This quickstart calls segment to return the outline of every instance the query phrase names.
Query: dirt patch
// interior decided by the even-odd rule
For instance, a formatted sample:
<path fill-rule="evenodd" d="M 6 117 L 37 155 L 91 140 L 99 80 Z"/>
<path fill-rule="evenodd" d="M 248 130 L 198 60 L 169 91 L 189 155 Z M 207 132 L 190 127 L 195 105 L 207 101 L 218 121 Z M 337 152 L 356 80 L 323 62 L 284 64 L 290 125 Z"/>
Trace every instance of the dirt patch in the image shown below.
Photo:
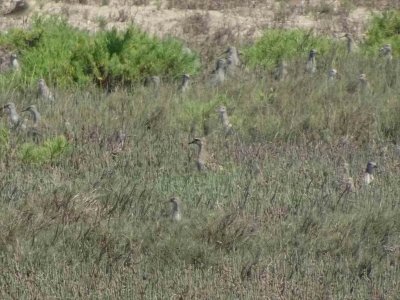
<path fill-rule="evenodd" d="M 345 1 L 310 0 L 266 1 L 249 1 L 227 0 L 204 1 L 200 4 L 196 1 L 172 0 L 157 1 L 141 0 L 128 1 L 124 0 L 69 0 L 61 2 L 37 2 L 32 8 L 27 16 L 12 18 L 2 18 L 0 24 L 0 30 L 6 30 L 12 27 L 28 27 L 33 14 L 46 15 L 57 15 L 65 17 L 71 25 L 92 32 L 111 28 L 124 29 L 133 23 L 152 35 L 162 36 L 175 36 L 182 39 L 191 47 L 195 47 L 207 57 L 211 43 L 217 47 L 226 47 L 226 43 L 232 43 L 236 44 L 251 43 L 255 38 L 259 37 L 266 28 L 297 28 L 312 29 L 316 32 L 336 36 L 350 31 L 356 36 L 360 36 L 365 29 L 366 22 L 371 14 L 371 10 L 365 7 L 347 7 Z M 391 0 L 386 0 L 386 7 L 396 7 L 397 3 L 390 5 Z"/>

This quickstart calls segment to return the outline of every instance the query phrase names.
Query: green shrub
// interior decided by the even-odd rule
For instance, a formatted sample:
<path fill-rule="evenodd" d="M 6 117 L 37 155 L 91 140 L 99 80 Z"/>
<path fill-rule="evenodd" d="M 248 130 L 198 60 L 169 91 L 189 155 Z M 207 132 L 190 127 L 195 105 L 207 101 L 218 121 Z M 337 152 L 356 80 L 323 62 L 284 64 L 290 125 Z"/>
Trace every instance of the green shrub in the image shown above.
<path fill-rule="evenodd" d="M 42 144 L 44 145 L 39 145 L 31 143 L 26 143 L 22 145 L 19 151 L 19 155 L 23 162 L 28 163 L 45 163 L 53 160 L 59 157 L 68 150 L 69 146 L 64 136 L 58 136 L 52 139 L 48 139 Z"/>
<path fill-rule="evenodd" d="M 129 83 L 140 80 L 145 76 L 154 75 L 170 77 L 177 77 L 184 73 L 195 74 L 199 68 L 199 63 L 197 55 L 183 52 L 183 45 L 175 39 L 169 39 L 161 40 L 154 37 L 150 37 L 136 28 L 130 27 L 124 32 L 118 32 L 114 29 L 110 31 L 104 31 L 94 35 L 74 28 L 69 25 L 63 20 L 51 17 L 52 18 L 36 18 L 30 30 L 13 29 L 7 34 L 0 35 L 0 46 L 5 47 L 15 52 L 19 52 L 22 66 L 21 75 L 18 80 L 14 80 L 15 86 L 20 85 L 22 80 L 23 85 L 35 84 L 38 78 L 44 77 L 52 84 L 63 87 L 74 85 L 84 86 L 94 82 L 100 85 L 111 84 Z M 1 79 L 7 81 L 7 77 Z"/>
<path fill-rule="evenodd" d="M 307 56 L 308 52 L 313 48 L 317 49 L 319 54 L 323 55 L 329 51 L 334 45 L 334 41 L 324 37 L 317 37 L 312 34 L 312 32 L 307 32 L 303 30 L 288 30 L 274 29 L 265 31 L 264 35 L 252 46 L 243 50 L 247 65 L 254 67 L 262 67 L 269 68 L 275 66 L 279 61 L 281 59 L 289 60 L 300 55 Z"/>
<path fill-rule="evenodd" d="M 373 55 L 377 55 L 379 49 L 382 45 L 387 43 L 391 44 L 394 55 L 399 54 L 400 44 L 400 11 L 386 11 L 381 14 L 377 14 L 373 17 L 369 28 L 367 32 L 367 38 L 362 46 L 364 51 L 368 54 Z"/>

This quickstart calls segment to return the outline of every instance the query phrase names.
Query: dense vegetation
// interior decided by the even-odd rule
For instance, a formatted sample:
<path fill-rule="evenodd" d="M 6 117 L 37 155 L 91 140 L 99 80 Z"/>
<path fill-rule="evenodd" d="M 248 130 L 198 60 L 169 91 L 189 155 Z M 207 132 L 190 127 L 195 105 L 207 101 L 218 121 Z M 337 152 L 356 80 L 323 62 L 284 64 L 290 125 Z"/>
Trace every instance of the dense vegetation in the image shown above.
<path fill-rule="evenodd" d="M 36 84 L 37 79 L 43 77 L 59 87 L 66 87 L 75 85 L 84 86 L 93 83 L 102 86 L 128 84 L 139 81 L 147 76 L 157 75 L 167 79 L 184 73 L 195 74 L 199 71 L 199 62 L 196 55 L 185 50 L 181 42 L 171 39 L 160 40 L 154 37 L 150 37 L 135 27 L 131 27 L 124 32 L 110 31 L 103 31 L 93 35 L 73 28 L 63 20 L 53 18 L 37 18 L 29 30 L 15 29 L 6 34 L 0 35 L 0 44 L 21 55 L 23 68 L 19 78 L 14 78 L 12 83 L 25 86 L 31 84 Z M 10 85 L 9 80 L 5 80 L 4 85 Z"/>
<path fill-rule="evenodd" d="M 357 52 L 346 54 L 344 42 L 313 37 L 306 47 L 298 47 L 297 37 L 308 39 L 308 34 L 296 31 L 286 33 L 285 44 L 265 52 L 264 60 L 259 49 L 243 49 L 249 66 L 224 85 L 214 89 L 199 78 L 186 94 L 180 94 L 174 81 L 165 82 L 157 90 L 137 84 L 143 76 L 159 74 L 176 78 L 183 72 L 197 73 L 197 58 L 182 53 L 181 45 L 172 40 L 158 41 L 132 29 L 126 33 L 106 32 L 93 36 L 72 29 L 61 22 L 39 28 L 47 21 L 38 21 L 31 32 L 14 31 L 0 37 L 1 44 L 20 51 L 22 69 L 19 74 L 11 72 L 0 76 L 1 103 L 14 102 L 22 117 L 29 117 L 20 110 L 29 104 L 36 104 L 43 117 L 38 144 L 25 131 L 9 130 L 6 115 L 2 119 L 0 134 L 0 269 L 0 298 L 27 298 L 226 299 L 268 299 L 396 299 L 400 293 L 400 207 L 400 158 L 397 146 L 400 136 L 400 67 L 398 53 L 390 63 L 365 49 L 379 48 L 378 43 L 394 41 L 395 37 L 367 41 Z M 195 167 L 196 149 L 189 141 L 207 133 L 208 151 L 223 170 L 200 173 Z M 122 58 L 135 52 L 131 46 L 146 47 L 146 40 L 161 57 L 133 70 L 125 68 Z M 98 61 L 103 61 L 106 70 L 130 87 L 110 94 L 88 82 L 96 82 Z M 43 76 L 57 87 L 55 104 L 35 98 L 32 91 L 37 79 Z M 290 72 L 287 81 L 275 82 L 270 72 L 280 57 L 280 49 L 286 49 Z M 369 159 L 378 163 L 377 179 L 369 186 L 362 186 L 359 179 Z M 235 133 L 227 137 L 215 111 L 222 104 L 227 106 Z M 182 222 L 171 222 L 168 199 L 173 195 L 180 196 L 183 205 Z M 341 183 L 343 162 L 348 163 L 357 186 L 357 192 L 346 193 Z M 303 72 L 309 46 L 319 49 L 317 73 L 312 75 Z M 121 152 L 113 153 L 114 135 L 121 130 L 127 134 L 127 140 Z M 88 51 L 80 61 L 93 62 L 92 69 L 80 69 L 70 62 Z M 357 85 L 359 73 L 367 74 L 371 89 L 361 91 Z M 327 70 L 333 66 L 339 71 L 340 79 L 327 81 Z M 72 32 L 62 43 L 71 43 L 70 47 L 60 46 L 59 29 Z M 375 18 L 368 36 L 375 39 L 380 17 Z M 65 132 L 67 120 L 76 138 L 69 140 Z M 37 45 L 27 46 L 35 33 L 39 32 Z M 271 39 L 278 33 L 267 31 L 264 39 Z M 113 60 L 119 61 L 117 72 L 110 67 Z M 257 68 L 255 58 L 262 59 L 264 68 Z M 262 40 L 253 47 L 271 47 Z M 141 42 L 131 44 L 131 34 Z"/>

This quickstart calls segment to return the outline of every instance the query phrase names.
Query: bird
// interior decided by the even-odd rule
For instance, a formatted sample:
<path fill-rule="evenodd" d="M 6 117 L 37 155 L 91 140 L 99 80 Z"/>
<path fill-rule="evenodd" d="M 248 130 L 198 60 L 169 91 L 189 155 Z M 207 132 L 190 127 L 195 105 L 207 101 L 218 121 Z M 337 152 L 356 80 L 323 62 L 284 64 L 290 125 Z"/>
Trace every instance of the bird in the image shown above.
<path fill-rule="evenodd" d="M 205 138 L 195 138 L 188 144 L 194 144 L 198 145 L 199 148 L 198 155 L 196 162 L 197 168 L 200 171 L 204 171 L 207 169 L 206 166 L 208 155 L 206 151 L 206 142 Z"/>
<path fill-rule="evenodd" d="M 219 114 L 220 119 L 222 123 L 225 133 L 225 134 L 229 134 L 232 133 L 233 127 L 232 129 L 232 125 L 229 120 L 226 107 L 223 105 L 221 105 L 218 109 L 217 111 Z"/>
<path fill-rule="evenodd" d="M 53 102 L 54 100 L 54 96 L 48 87 L 44 79 L 42 77 L 38 82 L 38 92 L 40 97 L 46 100 Z"/>
<path fill-rule="evenodd" d="M 38 143 L 42 135 L 40 126 L 41 116 L 37 109 L 35 105 L 30 105 L 21 112 L 30 112 L 32 116 L 33 120 L 33 125 L 29 128 L 27 130 L 27 135 L 33 137 L 34 141 Z"/>
<path fill-rule="evenodd" d="M 225 80 L 225 73 L 226 63 L 224 59 L 218 59 L 216 63 L 216 67 L 214 71 L 212 73 L 210 82 L 212 87 L 220 86 Z"/>
<path fill-rule="evenodd" d="M 17 58 L 17 55 L 13 53 L 12 55 L 11 53 L 10 60 L 10 65 L 13 70 L 18 71 L 20 70 L 20 66 Z"/>
<path fill-rule="evenodd" d="M 392 53 L 392 48 L 390 44 L 387 44 L 383 45 L 379 50 L 379 55 L 387 60 L 388 62 L 392 61 L 393 58 Z"/>
<path fill-rule="evenodd" d="M 10 102 L 6 104 L 1 108 L 8 114 L 8 117 L 9 125 L 11 129 L 15 129 L 22 124 L 19 116 L 16 110 L 15 104 L 12 102 Z"/>
<path fill-rule="evenodd" d="M 353 178 L 350 176 L 349 165 L 347 162 L 344 162 L 342 168 L 342 172 L 340 180 L 340 186 L 341 186 L 343 190 L 343 194 L 345 193 L 349 193 L 357 191 L 356 190 Z"/>
<path fill-rule="evenodd" d="M 63 133 L 66 139 L 69 143 L 73 143 L 71 142 L 75 141 L 75 134 L 73 130 L 72 126 L 69 121 L 65 121 L 64 124 L 64 131 Z"/>
<path fill-rule="evenodd" d="M 310 50 L 308 58 L 306 65 L 306 71 L 311 74 L 315 73 L 317 69 L 316 58 L 317 50 L 315 49 L 311 49 L 313 50 Z"/>
<path fill-rule="evenodd" d="M 343 36 L 346 38 L 347 42 L 347 51 L 349 54 L 354 52 L 356 47 L 356 46 L 355 42 L 351 33 L 347 33 Z"/>
<path fill-rule="evenodd" d="M 328 73 L 328 80 L 330 81 L 334 81 L 337 77 L 338 73 L 336 69 L 333 68 L 329 70 Z"/>
<path fill-rule="evenodd" d="M 37 109 L 35 105 L 31 105 L 29 106 L 23 110 L 21 111 L 24 112 L 30 112 L 32 116 L 33 120 L 33 128 L 38 128 L 41 120 L 41 116 Z"/>
<path fill-rule="evenodd" d="M 240 59 L 236 47 L 231 46 L 224 52 L 227 54 L 226 59 L 226 64 L 225 68 L 226 74 L 230 76 L 234 76 L 238 67 L 240 66 Z"/>
<path fill-rule="evenodd" d="M 170 198 L 169 202 L 172 204 L 171 219 L 174 221 L 181 221 L 182 217 L 181 210 L 181 202 L 179 198 L 175 196 L 171 198 Z"/>
<path fill-rule="evenodd" d="M 107 138 L 108 149 L 109 148 L 111 154 L 115 156 L 116 155 L 123 151 L 127 137 L 126 133 L 122 130 L 117 130 L 119 131 L 115 131 L 110 137 Z"/>
<path fill-rule="evenodd" d="M 159 76 L 148 76 L 150 77 L 146 77 L 144 84 L 147 87 L 158 88 L 160 86 L 161 82 L 161 80 Z"/>
<path fill-rule="evenodd" d="M 213 161 L 211 161 L 211 158 L 208 153 L 206 149 L 207 144 L 206 139 L 205 137 L 201 138 L 195 138 L 188 144 L 194 144 L 198 145 L 199 151 L 198 150 L 198 155 L 196 160 L 197 170 L 201 172 L 209 170 L 215 171 L 219 170 L 223 170 L 223 167 L 219 165 Z"/>
<path fill-rule="evenodd" d="M 240 63 L 239 53 L 236 47 L 232 46 L 229 46 L 225 52 L 227 54 L 227 58 L 231 58 L 232 64 L 237 67 L 240 66 L 241 62 Z"/>
<path fill-rule="evenodd" d="M 187 92 L 187 91 L 190 87 L 190 75 L 188 74 L 183 74 L 182 76 L 182 80 L 180 85 L 178 89 L 179 91 L 179 92 L 183 93 Z"/>
<path fill-rule="evenodd" d="M 365 185 L 369 185 L 374 179 L 373 172 L 376 167 L 377 169 L 377 165 L 375 162 L 371 161 L 370 160 L 367 164 L 367 166 L 363 176 L 363 184 Z"/>
<path fill-rule="evenodd" d="M 278 81 L 282 81 L 286 79 L 288 74 L 287 65 L 287 64 L 285 61 L 281 60 L 280 61 L 276 68 L 274 72 L 274 79 Z"/>
<path fill-rule="evenodd" d="M 13 17 L 17 17 L 22 16 L 28 13 L 28 12 L 31 8 L 31 5 L 25 0 L 16 0 L 13 5 L 7 12 L 3 13 L 3 16 Z"/>
<path fill-rule="evenodd" d="M 370 86 L 366 75 L 365 73 L 361 73 L 358 78 L 359 91 L 360 90 L 362 92 L 366 92 L 370 90 Z"/>

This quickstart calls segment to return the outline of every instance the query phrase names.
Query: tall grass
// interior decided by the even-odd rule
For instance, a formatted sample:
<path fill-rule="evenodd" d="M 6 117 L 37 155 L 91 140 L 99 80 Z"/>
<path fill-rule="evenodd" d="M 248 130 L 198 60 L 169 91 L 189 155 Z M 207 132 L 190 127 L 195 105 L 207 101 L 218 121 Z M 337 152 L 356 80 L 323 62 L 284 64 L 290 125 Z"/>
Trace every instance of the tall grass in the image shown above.
<path fill-rule="evenodd" d="M 304 73 L 304 54 L 302 50 L 291 58 L 290 75 L 287 81 L 275 82 L 268 70 L 256 74 L 243 69 L 239 77 L 214 90 L 200 80 L 186 95 L 178 95 L 175 82 L 166 82 L 157 92 L 141 86 L 108 94 L 93 86 L 82 90 L 76 87 L 57 90 L 57 102 L 52 105 L 33 99 L 27 94 L 19 95 L 2 86 L 2 101 L 14 101 L 18 109 L 35 102 L 47 127 L 43 128 L 44 139 L 36 145 L 27 134 L 9 131 L 4 117 L 0 142 L 0 265 L 2 272 L 0 279 L 0 298 L 28 298 L 227 299 L 273 299 L 396 299 L 400 293 L 398 283 L 400 279 L 399 158 L 395 143 L 399 142 L 398 103 L 400 70 L 397 57 L 389 66 L 383 61 L 356 53 L 332 58 L 330 48 L 319 56 L 318 73 L 311 76 Z M 187 144 L 194 136 L 202 136 L 207 132 L 208 150 L 224 170 L 199 173 L 195 166 L 196 148 Z M 346 160 L 358 187 L 356 193 L 344 193 L 341 184 L 341 166 Z M 370 187 L 362 187 L 357 180 L 370 159 L 378 163 L 376 179 Z M 235 133 L 226 137 L 215 110 L 221 103 L 227 106 Z M 170 222 L 168 198 L 178 195 L 183 202 L 183 221 Z M 122 129 L 128 136 L 124 149 L 116 155 L 111 152 L 112 135 Z M 372 91 L 365 93 L 352 87 L 361 71 L 368 75 Z M 76 137 L 68 143 L 61 137 L 65 120 L 70 122 Z M 334 83 L 327 81 L 327 70 L 333 64 L 342 77 Z M 37 155 L 33 149 L 43 150 L 45 156 Z M 254 165 L 260 166 L 261 175 L 254 171 Z"/>

